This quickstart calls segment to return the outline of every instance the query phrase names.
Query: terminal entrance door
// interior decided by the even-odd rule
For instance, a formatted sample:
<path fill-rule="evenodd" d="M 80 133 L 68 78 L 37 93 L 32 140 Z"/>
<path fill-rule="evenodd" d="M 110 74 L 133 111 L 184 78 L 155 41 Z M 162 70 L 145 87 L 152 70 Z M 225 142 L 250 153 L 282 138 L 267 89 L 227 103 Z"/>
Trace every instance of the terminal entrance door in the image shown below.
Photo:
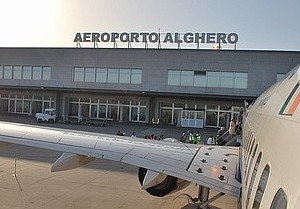
<path fill-rule="evenodd" d="M 120 111 L 119 115 L 120 113 L 120 119 L 118 120 L 122 121 L 127 122 L 129 121 L 129 106 L 120 106 Z"/>
<path fill-rule="evenodd" d="M 0 112 L 7 112 L 8 110 L 8 100 L 3 100 L 5 99 L 1 100 L 0 101 Z"/>
<path fill-rule="evenodd" d="M 80 115 L 81 119 L 85 119 L 89 118 L 89 104 L 80 104 L 80 112 L 79 117 Z"/>
<path fill-rule="evenodd" d="M 162 108 L 161 111 L 161 123 L 163 124 L 167 124 L 178 125 L 176 124 L 180 121 L 177 120 L 180 120 L 180 112 L 182 108 L 177 108 L 174 107 L 170 108 Z"/>
<path fill-rule="evenodd" d="M 171 124 L 172 122 L 172 109 L 162 109 L 161 112 L 162 123 L 165 124 Z"/>

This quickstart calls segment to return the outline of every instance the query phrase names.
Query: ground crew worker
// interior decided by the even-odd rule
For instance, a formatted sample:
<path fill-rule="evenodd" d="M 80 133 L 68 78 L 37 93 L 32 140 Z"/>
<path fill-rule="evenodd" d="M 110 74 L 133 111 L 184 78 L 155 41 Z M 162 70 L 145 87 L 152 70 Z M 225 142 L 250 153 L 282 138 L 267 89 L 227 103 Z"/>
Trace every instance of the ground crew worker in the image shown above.
<path fill-rule="evenodd" d="M 195 143 L 196 144 L 200 144 L 201 138 L 201 136 L 199 132 L 197 134 L 196 133 L 194 137 Z"/>

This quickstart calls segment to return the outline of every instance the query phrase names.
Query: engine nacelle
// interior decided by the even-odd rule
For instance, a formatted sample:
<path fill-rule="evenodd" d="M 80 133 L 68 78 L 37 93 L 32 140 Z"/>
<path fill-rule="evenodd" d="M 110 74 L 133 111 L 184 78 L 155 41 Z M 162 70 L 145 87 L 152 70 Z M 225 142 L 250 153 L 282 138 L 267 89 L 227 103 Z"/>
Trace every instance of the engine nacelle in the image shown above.
<path fill-rule="evenodd" d="M 191 183 L 190 182 L 180 179 L 177 178 L 172 176 L 166 175 L 162 180 L 160 175 L 156 178 L 160 178 L 159 183 L 155 185 L 145 189 L 149 194 L 155 196 L 162 197 L 169 194 L 183 189 L 189 185 Z M 138 178 L 140 183 L 143 188 L 144 186 L 143 184 L 148 171 L 148 169 L 142 168 L 140 166 L 138 173 Z"/>

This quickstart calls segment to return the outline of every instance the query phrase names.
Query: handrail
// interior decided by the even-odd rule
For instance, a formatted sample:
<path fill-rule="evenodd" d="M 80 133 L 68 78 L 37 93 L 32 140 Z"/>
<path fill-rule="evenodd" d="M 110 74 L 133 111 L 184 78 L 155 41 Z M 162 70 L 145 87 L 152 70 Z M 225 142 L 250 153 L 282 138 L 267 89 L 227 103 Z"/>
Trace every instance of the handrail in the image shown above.
<path fill-rule="evenodd" d="M 233 137 L 229 134 L 229 130 L 228 129 L 225 133 L 218 137 L 217 138 L 215 142 L 219 145 L 224 146 L 228 146 L 232 145 L 233 142 L 237 140 L 238 135 L 234 135 Z"/>
<path fill-rule="evenodd" d="M 222 136 L 216 137 L 218 138 L 214 141 L 218 144 L 220 144 L 224 142 L 224 140 L 225 142 L 228 137 L 229 136 L 231 135 L 229 135 L 226 137 L 224 136 L 227 135 L 229 132 L 229 130 L 228 130 L 221 135 Z M 225 137 L 225 139 L 223 138 Z"/>

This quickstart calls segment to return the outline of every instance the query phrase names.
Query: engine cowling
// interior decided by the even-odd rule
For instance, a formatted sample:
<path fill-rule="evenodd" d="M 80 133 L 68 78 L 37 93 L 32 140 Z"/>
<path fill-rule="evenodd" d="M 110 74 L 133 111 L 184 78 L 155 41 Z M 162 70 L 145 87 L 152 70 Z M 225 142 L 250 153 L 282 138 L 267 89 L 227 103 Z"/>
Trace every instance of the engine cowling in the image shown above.
<path fill-rule="evenodd" d="M 166 175 L 166 177 L 157 184 L 148 188 L 145 189 L 149 194 L 154 196 L 161 197 L 182 189 L 189 185 L 189 182 L 177 178 L 172 176 Z M 143 188 L 143 183 L 146 175 L 148 171 L 147 169 L 143 168 L 140 167 L 138 171 L 138 178 L 141 185 Z"/>

